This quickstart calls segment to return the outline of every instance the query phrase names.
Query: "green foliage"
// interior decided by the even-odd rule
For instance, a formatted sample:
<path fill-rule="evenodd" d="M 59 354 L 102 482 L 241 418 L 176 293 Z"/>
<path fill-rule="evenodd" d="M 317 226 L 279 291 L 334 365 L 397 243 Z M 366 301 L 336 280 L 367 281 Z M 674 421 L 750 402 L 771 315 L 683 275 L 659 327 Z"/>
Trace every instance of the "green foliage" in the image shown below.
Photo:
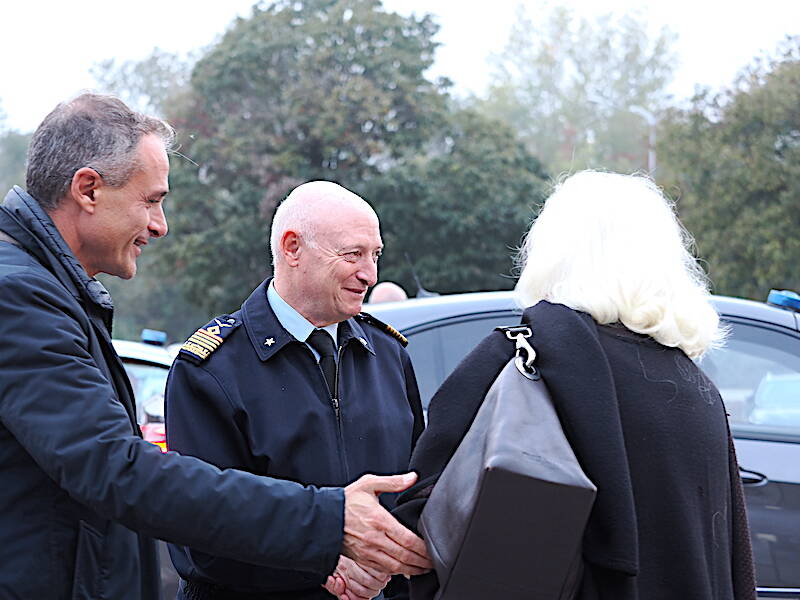
<path fill-rule="evenodd" d="M 194 303 L 187 301 L 181 294 L 181 288 L 175 276 L 160 275 L 153 270 L 153 262 L 159 251 L 160 241 L 155 241 L 146 247 L 144 254 L 137 260 L 137 275 L 131 280 L 123 280 L 109 275 L 101 274 L 98 278 L 109 291 L 114 301 L 115 308 L 113 336 L 122 339 L 139 340 L 142 329 L 147 328 L 166 331 L 169 343 L 183 341 L 200 325 L 208 320 L 209 314 Z"/>
<path fill-rule="evenodd" d="M 148 58 L 141 61 L 126 61 L 119 63 L 114 59 L 109 59 L 96 64 L 89 71 L 97 82 L 97 87 L 101 92 L 115 94 L 135 110 L 164 117 L 168 111 L 175 112 L 175 102 L 180 99 L 187 85 L 194 61 L 194 56 L 184 57 L 155 48 Z"/>
<path fill-rule="evenodd" d="M 214 49 L 194 68 L 192 86 L 197 101 L 186 128 L 197 132 L 198 138 L 214 136 L 214 150 L 230 149 L 216 162 L 206 164 L 208 177 L 229 177 L 229 160 L 261 180 L 274 173 L 307 179 L 344 173 L 354 178 L 373 172 L 380 163 L 422 143 L 431 122 L 435 122 L 443 106 L 440 90 L 424 78 L 423 73 L 432 63 L 435 45 L 432 39 L 438 28 L 429 17 L 404 17 L 382 11 L 377 0 L 310 0 L 277 2 L 265 10 L 255 9 L 251 19 L 239 19 Z"/>
<path fill-rule="evenodd" d="M 6 114 L 0 102 L 0 195 L 0 202 L 8 190 L 14 185 L 25 186 L 25 166 L 27 150 L 30 139 L 30 134 L 22 134 L 8 128 L 6 124 Z"/>
<path fill-rule="evenodd" d="M 699 93 L 688 110 L 674 110 L 668 116 L 659 148 L 667 189 L 680 197 L 680 211 L 685 224 L 696 235 L 699 254 L 708 262 L 710 274 L 718 293 L 763 299 L 768 290 L 775 287 L 800 290 L 800 242 L 796 234 L 800 225 L 800 84 L 800 36 L 784 42 L 778 58 L 757 61 L 740 75 L 734 87 L 719 94 Z"/>
<path fill-rule="evenodd" d="M 411 260 L 422 284 L 427 289 L 443 292 L 507 289 L 514 285 L 512 256 L 546 192 L 545 174 L 539 161 L 530 154 L 508 126 L 469 110 L 455 112 L 439 137 L 439 148 L 434 152 L 411 159 L 363 187 L 363 195 L 372 202 L 381 218 L 383 236 L 386 247 L 380 266 L 380 279 L 396 281 L 413 294 L 416 288 L 406 257 Z"/>
<path fill-rule="evenodd" d="M 14 184 L 25 188 L 25 167 L 27 150 L 32 134 L 24 134 L 11 130 L 0 132 L 0 192 L 3 196 Z"/>
<path fill-rule="evenodd" d="M 480 111 L 506 122 L 517 131 L 533 154 L 542 158 L 551 172 L 572 172 L 586 168 L 602 168 L 627 172 L 647 169 L 648 119 L 654 120 L 668 99 L 665 89 L 672 77 L 675 61 L 671 46 L 676 36 L 664 27 L 652 41 L 648 36 L 646 20 L 636 14 L 627 14 L 619 18 L 606 15 L 594 21 L 576 18 L 572 11 L 564 7 L 538 11 L 535 18 L 527 15 L 521 5 L 506 48 L 496 59 L 492 83 L 486 99 L 475 103 Z M 651 116 L 643 119 L 642 112 L 649 112 Z"/>
<path fill-rule="evenodd" d="M 178 277 L 187 297 L 210 313 L 233 309 L 269 271 L 268 232 L 275 206 L 293 186 L 310 179 L 329 179 L 349 186 L 380 175 L 402 155 L 420 149 L 442 119 L 446 104 L 442 86 L 427 81 L 422 74 L 432 63 L 436 26 L 429 17 L 404 17 L 383 11 L 377 0 L 311 0 L 300 2 L 279 1 L 264 9 L 256 7 L 249 18 L 236 20 L 222 39 L 194 66 L 184 107 L 167 115 L 181 134 L 180 152 L 192 160 L 173 159 L 170 198 L 172 235 L 165 239 L 157 270 Z"/>

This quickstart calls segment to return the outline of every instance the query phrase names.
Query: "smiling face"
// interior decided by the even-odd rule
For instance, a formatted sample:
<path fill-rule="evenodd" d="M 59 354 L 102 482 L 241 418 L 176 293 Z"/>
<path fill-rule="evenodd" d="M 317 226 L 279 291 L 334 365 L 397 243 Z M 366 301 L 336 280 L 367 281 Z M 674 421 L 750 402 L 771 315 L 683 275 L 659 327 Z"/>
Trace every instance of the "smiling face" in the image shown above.
<path fill-rule="evenodd" d="M 94 205 L 91 213 L 84 216 L 84 225 L 80 251 L 76 253 L 88 274 L 93 276 L 101 272 L 128 279 L 134 276 L 137 268 L 136 260 L 151 238 L 164 236 L 167 232 L 167 223 L 163 210 L 162 201 L 168 190 L 168 179 L 169 165 L 163 142 L 155 135 L 145 135 L 140 142 L 137 152 L 139 166 L 127 183 L 119 187 L 111 187 L 101 181 L 93 192 Z"/>
<path fill-rule="evenodd" d="M 366 202 L 363 207 L 344 204 L 329 207 L 324 217 L 316 218 L 314 239 L 310 243 L 306 240 L 299 240 L 296 275 L 293 279 L 290 304 L 315 326 L 319 327 L 343 321 L 359 313 L 368 289 L 377 282 L 377 263 L 383 246 L 379 229 L 379 221 Z"/>

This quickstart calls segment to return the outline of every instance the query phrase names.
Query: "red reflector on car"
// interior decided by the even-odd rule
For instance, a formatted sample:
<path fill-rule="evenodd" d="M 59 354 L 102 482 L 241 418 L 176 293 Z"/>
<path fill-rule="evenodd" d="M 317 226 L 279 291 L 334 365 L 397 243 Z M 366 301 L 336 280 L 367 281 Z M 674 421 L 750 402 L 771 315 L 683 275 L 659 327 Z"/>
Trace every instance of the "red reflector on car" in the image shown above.
<path fill-rule="evenodd" d="M 148 423 L 141 426 L 144 439 L 149 442 L 160 447 L 162 452 L 166 452 L 167 450 L 165 426 L 164 423 Z"/>

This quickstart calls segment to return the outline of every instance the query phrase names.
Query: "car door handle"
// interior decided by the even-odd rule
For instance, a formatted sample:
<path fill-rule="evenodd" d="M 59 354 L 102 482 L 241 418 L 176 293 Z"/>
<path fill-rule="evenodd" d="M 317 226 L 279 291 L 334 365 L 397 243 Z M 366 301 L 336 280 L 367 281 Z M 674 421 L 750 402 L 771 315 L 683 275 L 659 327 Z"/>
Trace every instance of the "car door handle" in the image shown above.
<path fill-rule="evenodd" d="M 759 486 L 766 485 L 768 478 L 765 474 L 739 467 L 740 477 L 743 485 L 752 486 Z"/>

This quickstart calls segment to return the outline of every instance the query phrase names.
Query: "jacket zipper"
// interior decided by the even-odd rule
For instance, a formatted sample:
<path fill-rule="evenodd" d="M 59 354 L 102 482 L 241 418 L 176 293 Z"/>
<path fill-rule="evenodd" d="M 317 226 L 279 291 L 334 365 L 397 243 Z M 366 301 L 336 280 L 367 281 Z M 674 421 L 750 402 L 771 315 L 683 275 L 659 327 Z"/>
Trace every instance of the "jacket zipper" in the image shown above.
<path fill-rule="evenodd" d="M 344 345 L 338 347 L 337 358 L 335 367 L 334 388 L 332 392 L 332 404 L 334 409 L 336 420 L 339 444 L 341 451 L 341 457 L 346 484 L 350 482 L 350 475 L 346 449 L 343 435 L 339 394 L 340 365 L 343 357 Z"/>

